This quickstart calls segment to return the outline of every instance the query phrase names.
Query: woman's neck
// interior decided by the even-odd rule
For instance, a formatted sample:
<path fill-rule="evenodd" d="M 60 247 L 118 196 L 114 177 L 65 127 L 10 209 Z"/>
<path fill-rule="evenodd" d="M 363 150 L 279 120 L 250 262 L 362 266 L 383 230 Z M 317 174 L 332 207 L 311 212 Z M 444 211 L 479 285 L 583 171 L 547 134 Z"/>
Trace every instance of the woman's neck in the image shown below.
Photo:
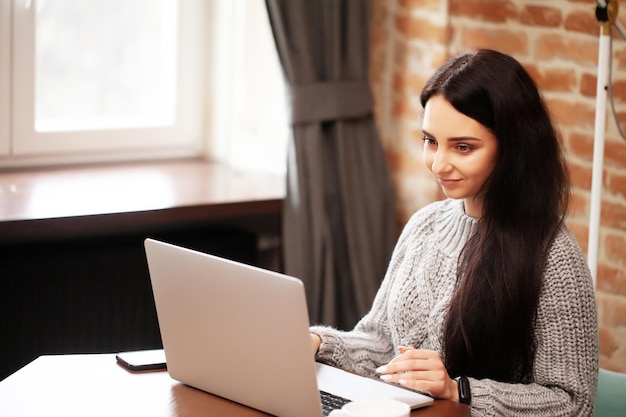
<path fill-rule="evenodd" d="M 483 200 L 475 197 L 469 197 L 464 199 L 464 209 L 466 214 L 471 217 L 478 219 L 482 217 Z"/>

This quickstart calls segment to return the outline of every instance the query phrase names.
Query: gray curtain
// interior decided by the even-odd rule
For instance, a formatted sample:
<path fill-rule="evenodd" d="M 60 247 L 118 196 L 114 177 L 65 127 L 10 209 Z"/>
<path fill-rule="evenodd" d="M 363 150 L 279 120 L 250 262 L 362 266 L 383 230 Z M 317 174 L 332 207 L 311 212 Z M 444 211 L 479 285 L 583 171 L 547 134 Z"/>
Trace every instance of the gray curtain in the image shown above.
<path fill-rule="evenodd" d="M 288 147 L 287 192 L 284 209 L 283 226 L 284 266 L 287 274 L 300 278 L 305 284 L 311 321 L 348 329 L 368 310 L 385 272 L 395 240 L 394 199 L 391 179 L 372 113 L 373 101 L 368 79 L 370 3 L 366 0 L 265 0 L 276 44 L 290 94 L 292 133 Z"/>

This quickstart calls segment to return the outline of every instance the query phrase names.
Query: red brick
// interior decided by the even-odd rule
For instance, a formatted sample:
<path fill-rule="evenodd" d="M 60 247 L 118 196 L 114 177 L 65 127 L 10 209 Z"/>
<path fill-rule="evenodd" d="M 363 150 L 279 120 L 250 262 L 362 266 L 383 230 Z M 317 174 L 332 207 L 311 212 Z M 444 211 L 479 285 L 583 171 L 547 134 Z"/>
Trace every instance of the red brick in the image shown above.
<path fill-rule="evenodd" d="M 606 189 L 612 196 L 624 199 L 626 196 L 626 172 L 611 172 L 609 171 L 604 173 L 604 181 Z"/>
<path fill-rule="evenodd" d="M 492 0 L 450 0 L 450 14 L 456 16 L 461 16 L 470 18 L 475 20 L 491 22 L 505 22 L 510 19 L 518 19 L 518 9 L 514 1 Z"/>
<path fill-rule="evenodd" d="M 597 38 L 599 36 L 600 28 L 594 13 L 590 7 L 590 10 L 584 11 L 575 11 L 567 15 L 565 22 L 565 28 L 569 31 L 584 33 L 591 35 Z"/>
<path fill-rule="evenodd" d="M 387 150 L 385 153 L 387 161 L 387 163 L 391 171 L 394 172 L 398 171 L 401 162 L 401 158 L 402 152 L 391 150 Z"/>
<path fill-rule="evenodd" d="M 571 155 L 576 157 L 587 161 L 591 163 L 593 159 L 593 133 L 585 134 L 578 132 L 574 132 L 570 134 L 566 143 L 567 151 Z"/>
<path fill-rule="evenodd" d="M 569 100 L 557 99 L 550 100 L 547 100 L 549 108 L 557 125 L 574 127 L 574 126 L 593 129 L 595 120 L 595 104 L 587 104 Z"/>
<path fill-rule="evenodd" d="M 616 48 L 615 43 L 614 44 L 614 48 L 612 57 L 613 63 L 613 67 L 614 73 L 617 69 L 617 71 L 626 69 L 626 50 Z"/>
<path fill-rule="evenodd" d="M 401 15 L 396 17 L 395 24 L 397 30 L 408 39 L 413 39 L 428 40 L 439 43 L 445 42 L 446 38 L 446 29 L 440 25 L 434 24 L 430 20 L 409 16 L 405 16 Z"/>
<path fill-rule="evenodd" d="M 521 13 L 520 20 L 522 23 L 533 26 L 554 27 L 560 26 L 562 22 L 562 13 L 560 9 L 552 7 L 550 7 L 529 5 L 524 7 Z"/>
<path fill-rule="evenodd" d="M 597 297 L 601 308 L 602 319 L 602 323 L 609 327 L 626 326 L 626 300 L 615 297 Z"/>
<path fill-rule="evenodd" d="M 591 38 L 588 40 L 564 36 L 559 33 L 549 33 L 551 34 L 542 35 L 537 38 L 536 47 L 536 58 L 546 61 L 560 59 L 583 65 L 590 68 L 597 68 L 598 60 L 598 40 Z"/>
<path fill-rule="evenodd" d="M 398 0 L 398 4 L 405 12 L 409 12 L 415 9 L 437 11 L 441 6 L 441 0 Z M 390 2 L 387 0 L 377 0 L 386 3 Z"/>
<path fill-rule="evenodd" d="M 605 136 L 603 167 L 604 165 L 604 185 L 612 189 L 612 193 L 616 195 L 624 195 L 626 186 L 624 183 L 624 174 L 618 172 L 612 174 L 612 178 L 610 184 L 607 180 L 607 168 L 610 169 L 614 168 L 621 169 L 626 165 L 626 144 L 611 142 Z M 569 138 L 567 145 L 567 150 L 570 154 L 586 161 L 592 164 L 594 159 L 594 138 L 592 134 L 586 135 L 577 133 L 573 133 Z"/>
<path fill-rule="evenodd" d="M 386 23 L 390 13 L 387 1 L 381 0 L 377 0 L 372 3 L 371 20 L 371 28 L 381 28 L 386 27 Z M 388 35 L 388 31 L 384 30 L 370 30 L 370 43 L 375 44 L 382 43 L 386 39 Z"/>
<path fill-rule="evenodd" d="M 569 209 L 570 217 L 574 218 L 579 217 L 586 217 L 589 213 L 589 198 L 586 196 L 581 194 L 574 191 L 570 198 L 569 205 Z M 589 223 L 586 220 L 585 224 Z"/>
<path fill-rule="evenodd" d="M 592 171 L 591 167 L 585 166 L 580 165 L 575 163 L 569 163 L 570 178 L 571 186 L 589 190 L 591 187 L 591 183 Z"/>
<path fill-rule="evenodd" d="M 431 176 L 430 172 L 426 170 L 420 157 L 416 156 L 414 152 L 408 152 L 404 150 L 398 150 L 393 152 L 388 152 L 388 160 L 394 171 L 403 174 L 415 174 L 419 176 L 425 176 L 430 180 Z M 421 142 L 416 145 L 421 147 Z"/>
<path fill-rule="evenodd" d="M 577 82 L 576 73 L 572 68 L 559 68 L 557 69 L 541 67 L 533 64 L 524 64 L 526 69 L 542 91 L 546 92 L 550 91 L 557 92 L 567 92 L 574 91 Z"/>
<path fill-rule="evenodd" d="M 626 297 L 626 272 L 623 267 L 613 267 L 603 264 L 598 266 L 597 281 L 597 289 L 605 292 L 609 294 L 621 295 Z"/>
<path fill-rule="evenodd" d="M 596 97 L 597 87 L 597 77 L 595 74 L 585 73 L 581 77 L 580 88 L 580 92 L 583 96 L 590 97 Z"/>
<path fill-rule="evenodd" d="M 619 347 L 615 339 L 612 335 L 611 330 L 604 327 L 605 326 L 600 326 L 599 331 L 600 353 L 602 355 L 610 357 L 617 351 Z"/>
<path fill-rule="evenodd" d="M 605 163 L 607 167 L 614 167 L 619 169 L 624 170 L 626 166 L 626 142 L 620 138 L 618 142 L 616 142 L 605 140 Z M 622 123 L 622 128 L 626 130 L 626 124 L 623 123 L 626 121 L 626 116 Z"/>
<path fill-rule="evenodd" d="M 392 87 L 394 92 L 401 92 L 405 90 L 406 86 L 406 77 L 407 77 L 405 72 L 402 72 L 396 71 L 393 76 Z"/>
<path fill-rule="evenodd" d="M 394 43 L 394 49 L 393 53 L 394 63 L 393 61 L 394 66 L 394 70 L 398 70 L 405 71 L 407 70 L 407 58 L 409 55 L 409 51 L 408 42 L 402 42 L 398 41 Z"/>
<path fill-rule="evenodd" d="M 400 118 L 410 118 L 414 117 L 418 114 L 417 110 L 413 107 L 409 101 L 404 99 L 400 99 L 395 101 L 392 107 L 392 112 L 394 117 Z"/>
<path fill-rule="evenodd" d="M 515 56 L 526 55 L 528 51 L 528 41 L 527 34 L 523 32 L 512 30 L 484 28 L 476 28 L 462 27 L 458 29 L 463 48 L 489 48 L 498 50 Z"/>
<path fill-rule="evenodd" d="M 626 129 L 626 112 L 618 111 L 617 112 L 617 122 L 615 121 L 615 117 L 612 112 L 609 104 L 607 102 L 607 117 L 611 118 L 610 123 L 618 123 Z"/>
<path fill-rule="evenodd" d="M 611 83 L 612 92 L 614 100 L 618 104 L 626 101 L 626 80 L 615 80 L 615 77 Z"/>
<path fill-rule="evenodd" d="M 373 59 L 376 59 L 375 51 L 381 49 L 385 47 L 387 43 L 387 36 L 386 38 L 387 33 L 377 32 L 370 35 L 370 66 Z"/>
<path fill-rule="evenodd" d="M 613 263 L 618 264 L 626 265 L 626 234 L 624 233 L 621 234 L 617 233 L 607 233 L 604 239 L 603 244 L 605 248 L 606 258 Z"/>
<path fill-rule="evenodd" d="M 620 230 L 626 230 L 626 205 L 617 203 L 604 199 L 603 200 L 601 206 L 601 223 L 604 228 L 612 228 Z"/>
<path fill-rule="evenodd" d="M 394 75 L 393 80 L 393 89 L 396 93 L 412 95 L 419 95 L 424 86 L 426 81 L 427 81 L 426 77 L 410 73 L 397 71 Z"/>
<path fill-rule="evenodd" d="M 570 219 L 567 222 L 568 227 L 574 235 L 584 254 L 587 250 L 588 236 L 588 227 L 587 223 L 583 222 L 575 221 Z"/>

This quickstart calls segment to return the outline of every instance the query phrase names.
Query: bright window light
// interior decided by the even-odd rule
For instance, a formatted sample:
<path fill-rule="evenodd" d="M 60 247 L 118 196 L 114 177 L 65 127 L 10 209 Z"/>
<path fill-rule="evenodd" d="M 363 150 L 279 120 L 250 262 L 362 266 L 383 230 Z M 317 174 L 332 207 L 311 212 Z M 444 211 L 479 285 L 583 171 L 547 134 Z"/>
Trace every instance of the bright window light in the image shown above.
<path fill-rule="evenodd" d="M 177 4 L 177 0 L 90 0 L 86 1 L 64 0 L 39 0 L 37 4 L 35 34 L 35 129 L 39 132 L 165 126 L 174 123 L 176 108 Z"/>

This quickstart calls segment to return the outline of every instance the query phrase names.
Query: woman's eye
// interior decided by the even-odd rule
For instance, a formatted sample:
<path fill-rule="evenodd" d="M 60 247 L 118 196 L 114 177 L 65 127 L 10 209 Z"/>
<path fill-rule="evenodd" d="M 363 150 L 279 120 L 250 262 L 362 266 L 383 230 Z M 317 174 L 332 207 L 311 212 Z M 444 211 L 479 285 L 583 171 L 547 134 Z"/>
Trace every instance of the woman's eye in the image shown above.
<path fill-rule="evenodd" d="M 472 149 L 469 145 L 461 144 L 456 147 L 460 150 L 458 151 L 465 153 L 471 151 Z"/>
<path fill-rule="evenodd" d="M 430 137 L 424 136 L 422 140 L 424 141 L 425 145 L 429 146 L 433 146 L 436 145 L 436 141 Z"/>

